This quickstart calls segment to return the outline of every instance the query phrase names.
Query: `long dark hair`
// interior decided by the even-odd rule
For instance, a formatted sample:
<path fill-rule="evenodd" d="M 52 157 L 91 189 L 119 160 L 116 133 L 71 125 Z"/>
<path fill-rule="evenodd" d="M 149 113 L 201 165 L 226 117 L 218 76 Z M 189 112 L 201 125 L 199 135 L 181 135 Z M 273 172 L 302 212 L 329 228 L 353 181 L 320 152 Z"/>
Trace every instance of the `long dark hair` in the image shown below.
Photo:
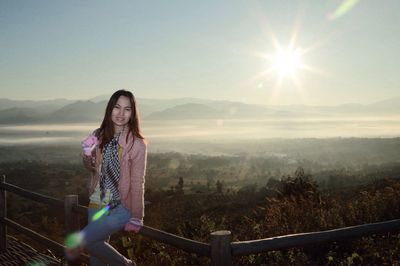
<path fill-rule="evenodd" d="M 111 118 L 112 111 L 116 104 L 120 96 L 124 96 L 129 98 L 132 110 L 130 119 L 127 125 L 128 127 L 128 133 L 126 139 L 127 142 L 129 137 L 135 136 L 141 139 L 145 139 L 144 138 L 141 133 L 139 117 L 138 110 L 135 99 L 134 95 L 130 91 L 124 90 L 118 90 L 111 96 L 109 100 L 106 108 L 104 117 L 101 125 L 97 133 L 98 137 L 100 141 L 100 149 L 103 149 L 104 145 L 110 141 L 114 136 L 114 126 L 113 122 Z"/>

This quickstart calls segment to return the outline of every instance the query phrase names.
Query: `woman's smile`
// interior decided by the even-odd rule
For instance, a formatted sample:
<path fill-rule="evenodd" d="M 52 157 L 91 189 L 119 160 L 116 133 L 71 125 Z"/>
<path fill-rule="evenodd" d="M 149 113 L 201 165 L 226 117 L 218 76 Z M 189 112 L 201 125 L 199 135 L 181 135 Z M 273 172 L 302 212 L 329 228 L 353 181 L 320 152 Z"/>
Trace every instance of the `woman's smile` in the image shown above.
<path fill-rule="evenodd" d="M 114 124 L 115 130 L 119 131 L 128 124 L 132 114 L 132 109 L 130 101 L 128 97 L 124 96 L 120 96 L 112 111 L 111 118 Z"/>

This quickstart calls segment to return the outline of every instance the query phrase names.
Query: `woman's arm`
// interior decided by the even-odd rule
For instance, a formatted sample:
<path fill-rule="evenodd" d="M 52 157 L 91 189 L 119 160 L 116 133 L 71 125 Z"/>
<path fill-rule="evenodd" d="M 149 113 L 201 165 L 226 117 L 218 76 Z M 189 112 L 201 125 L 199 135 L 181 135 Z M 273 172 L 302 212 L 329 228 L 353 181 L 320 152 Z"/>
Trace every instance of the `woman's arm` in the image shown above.
<path fill-rule="evenodd" d="M 98 133 L 99 129 L 97 129 L 94 131 L 82 141 L 82 146 L 84 150 L 82 154 L 82 158 L 84 167 L 92 173 L 95 172 L 95 159 L 96 157 L 93 158 L 93 153 L 97 154 L 98 144 Z M 85 154 L 85 149 L 89 149 L 89 153 Z M 91 146 L 95 146 L 94 147 L 95 152 L 93 152 L 93 147 L 89 147 Z"/>
<path fill-rule="evenodd" d="M 146 167 L 147 157 L 147 147 L 145 142 L 141 139 L 135 139 L 133 150 L 133 156 L 131 166 L 130 190 L 131 196 L 132 215 L 133 217 L 142 221 L 144 216 L 144 188 Z"/>
<path fill-rule="evenodd" d="M 82 159 L 84 167 L 92 173 L 95 172 L 95 168 L 93 160 L 93 157 L 92 156 L 88 156 L 84 154 L 82 154 Z"/>

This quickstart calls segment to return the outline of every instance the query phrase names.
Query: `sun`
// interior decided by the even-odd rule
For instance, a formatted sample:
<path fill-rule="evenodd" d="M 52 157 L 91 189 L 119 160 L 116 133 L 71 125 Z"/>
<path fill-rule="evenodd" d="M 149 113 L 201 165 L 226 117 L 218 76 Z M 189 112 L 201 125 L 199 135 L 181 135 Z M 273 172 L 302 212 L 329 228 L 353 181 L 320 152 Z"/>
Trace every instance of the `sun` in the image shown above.
<path fill-rule="evenodd" d="M 298 90 L 302 92 L 301 72 L 306 71 L 324 75 L 324 72 L 303 62 L 304 56 L 312 50 L 315 45 L 309 47 L 304 49 L 295 43 L 295 37 L 293 37 L 290 43 L 286 47 L 280 44 L 277 39 L 273 39 L 272 43 L 275 49 L 269 53 L 254 51 L 250 51 L 251 54 L 262 58 L 266 64 L 266 68 L 261 72 L 251 78 L 251 82 L 255 81 L 259 84 L 275 78 L 276 82 L 273 86 L 273 90 L 278 93 L 283 80 L 287 79 L 291 81 Z M 285 86 L 289 85 L 287 82 Z M 263 79 L 265 81 L 259 81 Z"/>
<path fill-rule="evenodd" d="M 304 100 L 307 95 L 307 86 L 303 86 L 305 82 L 310 82 L 312 75 L 316 74 L 326 77 L 330 76 L 330 73 L 312 65 L 309 63 L 316 60 L 316 55 L 309 57 L 311 52 L 320 47 L 330 40 L 330 38 L 319 39 L 309 43 L 304 43 L 306 40 L 300 31 L 302 14 L 298 15 L 295 21 L 292 33 L 288 36 L 284 37 L 288 42 L 282 43 L 276 35 L 266 17 L 261 14 L 259 18 L 262 23 L 262 35 L 266 42 L 261 46 L 264 50 L 247 50 L 248 54 L 259 58 L 261 67 L 260 72 L 254 74 L 246 80 L 246 85 L 250 86 L 260 95 L 264 95 L 270 103 L 277 103 L 278 99 L 283 99 L 290 94 L 295 94 Z M 356 0 L 345 0 L 348 1 L 358 1 Z M 302 43 L 298 42 L 301 38 Z"/>
<path fill-rule="evenodd" d="M 309 87 L 307 83 L 313 82 L 312 76 L 316 74 L 325 77 L 329 77 L 331 73 L 309 64 L 318 59 L 316 54 L 310 56 L 314 50 L 324 45 L 331 38 L 317 39 L 310 43 L 306 39 L 300 30 L 302 14 L 296 17 L 292 32 L 289 36 L 282 36 L 278 38 L 273 31 L 271 24 L 261 13 L 259 18 L 262 23 L 262 33 L 264 44 L 261 45 L 262 50 L 247 50 L 248 54 L 259 58 L 258 64 L 260 64 L 260 72 L 254 74 L 246 80 L 246 85 L 253 89 L 259 95 L 263 97 L 271 104 L 279 104 L 279 101 L 284 101 L 288 98 L 306 100 L 308 93 L 307 88 Z M 287 41 L 284 42 L 279 38 L 283 38 Z"/>
<path fill-rule="evenodd" d="M 275 102 L 282 88 L 286 88 L 290 91 L 293 87 L 301 98 L 305 98 L 305 90 L 302 84 L 302 76 L 304 79 L 304 72 L 312 72 L 316 74 L 325 74 L 322 71 L 311 66 L 304 62 L 306 56 L 314 47 L 314 45 L 304 48 L 295 42 L 295 35 L 287 46 L 281 45 L 277 39 L 273 37 L 272 44 L 275 49 L 268 53 L 256 51 L 250 51 L 251 54 L 261 58 L 264 62 L 265 68 L 259 73 L 252 77 L 251 76 L 250 82 L 256 84 L 257 88 L 262 88 L 269 87 L 270 95 L 270 102 Z"/>
<path fill-rule="evenodd" d="M 271 68 L 281 77 L 289 76 L 293 77 L 297 74 L 298 70 L 302 68 L 303 63 L 301 61 L 301 54 L 300 49 L 289 49 L 287 50 L 278 50 L 272 57 L 271 64 Z"/>

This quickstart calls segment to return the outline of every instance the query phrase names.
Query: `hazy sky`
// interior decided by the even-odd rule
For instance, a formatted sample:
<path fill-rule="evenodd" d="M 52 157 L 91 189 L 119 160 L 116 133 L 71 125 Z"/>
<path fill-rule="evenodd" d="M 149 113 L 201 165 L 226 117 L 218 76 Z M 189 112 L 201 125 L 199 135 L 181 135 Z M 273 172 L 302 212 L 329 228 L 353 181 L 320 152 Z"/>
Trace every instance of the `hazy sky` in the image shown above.
<path fill-rule="evenodd" d="M 108 94 L 119 88 L 129 88 L 140 98 L 160 98 L 195 97 L 244 101 L 250 103 L 281 104 L 309 104 L 320 105 L 352 102 L 367 103 L 388 98 L 400 96 L 400 12 L 400 0 L 365 1 L 361 0 L 343 15 L 333 19 L 328 19 L 328 14 L 334 12 L 341 4 L 343 0 L 232 1 L 111 1 L 107 0 L 63 1 L 38 1 L 0 0 L 0 98 L 25 99 L 42 99 L 61 98 L 82 99 Z M 275 55 L 276 48 L 273 44 L 274 39 L 285 49 L 295 33 L 296 37 L 293 47 L 305 52 L 300 59 L 307 69 L 300 69 L 293 74 L 297 82 L 287 76 L 277 85 L 278 74 L 274 71 L 258 75 L 271 67 L 271 60 L 258 55 L 263 54 Z"/>

